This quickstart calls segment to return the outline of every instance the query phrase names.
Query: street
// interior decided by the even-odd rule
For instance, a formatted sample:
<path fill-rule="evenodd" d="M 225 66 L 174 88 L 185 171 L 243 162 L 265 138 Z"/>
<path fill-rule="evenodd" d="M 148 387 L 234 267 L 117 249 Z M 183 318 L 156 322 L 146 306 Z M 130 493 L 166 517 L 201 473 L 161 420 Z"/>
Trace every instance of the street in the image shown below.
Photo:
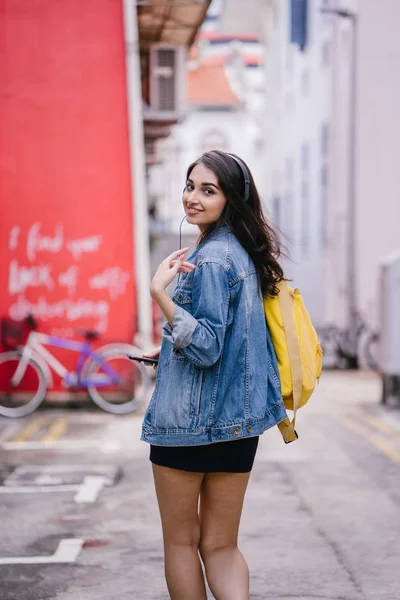
<path fill-rule="evenodd" d="M 251 599 L 279 600 L 398 600 L 400 596 L 400 409 L 383 407 L 379 405 L 380 383 L 374 374 L 356 372 L 324 373 L 318 389 L 307 407 L 300 411 L 297 428 L 300 440 L 286 447 L 276 429 L 262 436 L 244 508 L 240 544 L 249 564 L 251 575 Z M 162 600 L 168 597 L 164 580 L 162 540 L 147 445 L 139 440 L 142 415 L 112 416 L 90 407 L 81 410 L 48 407 L 22 420 L 0 419 L 0 514 L 2 529 L 0 556 L 0 600 Z"/>

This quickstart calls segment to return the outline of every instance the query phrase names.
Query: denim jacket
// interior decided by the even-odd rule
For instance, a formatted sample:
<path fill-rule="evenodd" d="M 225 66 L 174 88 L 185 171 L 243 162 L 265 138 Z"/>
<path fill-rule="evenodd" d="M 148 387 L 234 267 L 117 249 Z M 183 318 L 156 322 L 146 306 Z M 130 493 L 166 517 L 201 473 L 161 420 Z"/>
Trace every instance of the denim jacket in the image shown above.
<path fill-rule="evenodd" d="M 160 446 L 195 446 L 259 435 L 287 417 L 282 400 L 277 362 L 265 319 L 262 295 L 259 291 L 255 267 L 248 254 L 228 227 L 223 225 L 210 233 L 187 260 L 197 265 L 191 273 L 183 273 L 174 291 L 173 300 L 177 307 L 171 326 L 167 321 L 163 328 L 163 337 L 154 391 L 145 415 L 141 440 Z"/>

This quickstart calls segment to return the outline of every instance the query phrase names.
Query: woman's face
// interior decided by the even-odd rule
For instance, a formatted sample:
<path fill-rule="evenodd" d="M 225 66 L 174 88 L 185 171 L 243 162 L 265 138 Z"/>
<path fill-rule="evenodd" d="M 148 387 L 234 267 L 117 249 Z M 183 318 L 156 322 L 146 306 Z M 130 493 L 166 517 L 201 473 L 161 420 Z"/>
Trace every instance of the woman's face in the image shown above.
<path fill-rule="evenodd" d="M 192 224 L 197 225 L 202 233 L 218 220 L 226 204 L 226 198 L 219 186 L 217 177 L 213 172 L 203 164 L 199 162 L 192 170 L 187 181 L 183 196 L 183 203 L 187 221 Z"/>

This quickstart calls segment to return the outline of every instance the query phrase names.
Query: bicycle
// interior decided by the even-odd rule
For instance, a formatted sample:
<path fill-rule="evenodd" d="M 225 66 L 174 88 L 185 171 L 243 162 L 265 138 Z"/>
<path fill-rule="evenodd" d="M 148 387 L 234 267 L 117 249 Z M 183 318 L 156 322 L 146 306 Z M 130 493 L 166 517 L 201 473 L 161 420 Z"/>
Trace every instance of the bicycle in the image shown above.
<path fill-rule="evenodd" d="M 145 400 L 150 383 L 150 377 L 144 365 L 129 360 L 127 355 L 140 353 L 139 349 L 132 345 L 124 343 L 110 343 L 94 350 L 90 343 L 99 338 L 99 332 L 87 330 L 79 331 L 86 341 L 79 341 L 37 332 L 37 322 L 30 316 L 22 322 L 16 322 L 9 319 L 2 319 L 1 335 L 2 345 L 8 350 L 0 354 L 0 415 L 7 417 L 23 417 L 35 411 L 46 397 L 46 391 L 53 386 L 52 370 L 61 377 L 63 386 L 74 390 L 86 389 L 93 402 L 102 409 L 113 414 L 125 414 L 137 410 Z M 78 353 L 75 371 L 69 371 L 45 346 L 69 350 Z"/>
<path fill-rule="evenodd" d="M 350 338 L 350 333 L 348 329 L 342 329 L 334 325 L 330 325 L 323 327 L 317 329 L 318 333 L 324 352 L 324 363 L 326 368 L 340 369 L 357 368 L 366 368 L 377 371 L 379 368 L 378 355 L 379 357 L 379 333 L 370 330 L 366 322 L 362 318 L 358 313 L 356 317 L 356 355 L 353 354 Z"/>

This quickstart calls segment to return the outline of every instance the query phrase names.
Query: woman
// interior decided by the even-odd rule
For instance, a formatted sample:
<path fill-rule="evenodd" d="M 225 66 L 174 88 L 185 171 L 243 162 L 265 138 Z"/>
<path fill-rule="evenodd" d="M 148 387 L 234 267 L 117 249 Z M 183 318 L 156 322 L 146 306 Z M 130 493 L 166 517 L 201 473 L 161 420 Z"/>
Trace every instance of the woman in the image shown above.
<path fill-rule="evenodd" d="M 194 254 L 185 262 L 186 247 L 174 252 L 161 263 L 151 282 L 151 295 L 166 316 L 162 347 L 143 356 L 159 358 L 155 389 L 144 419 L 142 439 L 151 444 L 150 454 L 163 529 L 166 579 L 170 596 L 173 600 L 203 600 L 207 598 L 201 558 L 210 589 L 217 600 L 249 600 L 249 576 L 247 564 L 237 546 L 238 532 L 244 497 L 257 448 L 259 435 L 286 418 L 276 360 L 264 315 L 263 296 L 277 294 L 276 284 L 284 277 L 277 260 L 280 254 L 278 239 L 264 218 L 260 201 L 253 179 L 244 163 L 238 157 L 218 151 L 212 151 L 204 154 L 189 167 L 183 197 L 183 204 L 188 222 L 198 226 L 200 235 Z M 181 274 L 172 300 L 165 290 L 177 273 Z"/>

